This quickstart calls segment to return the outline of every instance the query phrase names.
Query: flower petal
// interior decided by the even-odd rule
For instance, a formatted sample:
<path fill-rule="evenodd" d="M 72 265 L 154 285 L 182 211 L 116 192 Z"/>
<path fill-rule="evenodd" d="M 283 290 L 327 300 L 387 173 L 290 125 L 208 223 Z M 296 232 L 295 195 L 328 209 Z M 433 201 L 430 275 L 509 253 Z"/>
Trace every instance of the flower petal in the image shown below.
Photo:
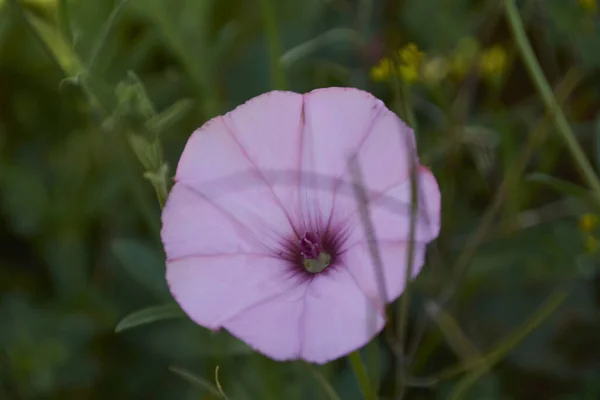
<path fill-rule="evenodd" d="M 339 358 L 365 345 L 383 328 L 385 321 L 383 307 L 377 307 L 375 303 L 362 292 L 354 278 L 340 266 L 316 277 L 309 285 L 304 302 L 306 307 L 304 316 L 302 358 L 307 361 L 322 364 Z"/>
<path fill-rule="evenodd" d="M 404 239 L 409 240 L 411 213 L 411 194 L 413 189 L 411 181 L 407 180 L 385 192 L 371 202 L 371 214 L 377 237 L 383 240 L 389 239 L 393 240 Z M 417 185 L 418 191 L 417 198 L 418 204 L 416 215 L 415 240 L 427 243 L 433 240 L 439 235 L 441 223 L 441 196 L 438 184 L 430 170 L 424 167 L 420 167 L 417 173 Z"/>
<path fill-rule="evenodd" d="M 262 302 L 267 302 L 283 293 L 297 286 L 298 278 L 289 269 L 289 265 L 280 260 L 266 256 L 248 255 L 215 255 L 188 257 L 167 262 L 167 280 L 171 291 L 174 297 L 188 316 L 198 324 L 211 329 L 218 329 L 228 320 L 244 310 Z"/>
<path fill-rule="evenodd" d="M 304 359 L 318 364 L 334 360 L 366 344 L 385 325 L 383 306 L 398 297 L 405 287 L 411 197 L 410 164 L 417 157 L 413 132 L 378 99 L 358 89 L 328 88 L 301 95 L 289 92 L 271 92 L 251 100 L 222 117 L 211 120 L 191 136 L 177 167 L 176 181 L 163 212 L 162 238 L 167 256 L 167 279 L 172 293 L 185 312 L 197 323 L 212 329 L 224 328 L 259 351 L 276 360 Z M 413 277 L 417 274 L 424 262 L 426 243 L 438 236 L 440 227 L 440 192 L 434 177 L 427 169 L 420 167 L 418 174 L 420 204 L 417 222 Z M 308 276 L 291 264 L 290 247 L 306 231 L 314 231 L 335 237 L 339 260 L 319 274 Z M 349 161 L 354 154 L 361 170 L 369 202 L 370 215 L 381 250 L 386 298 L 380 299 L 378 281 L 367 247 L 368 238 L 362 226 Z"/>
<path fill-rule="evenodd" d="M 161 235 L 165 251 L 168 259 L 182 258 L 196 255 L 220 253 L 236 254 L 243 253 L 255 253 L 268 254 L 270 241 L 266 241 L 266 236 L 259 240 L 257 234 L 262 223 L 257 222 L 254 226 L 248 224 L 250 216 L 240 221 L 241 210 L 237 210 L 237 215 L 225 210 L 219 202 L 213 201 L 181 182 L 177 182 L 172 188 L 162 214 L 162 228 Z"/>
<path fill-rule="evenodd" d="M 357 158 L 364 185 L 371 192 L 379 192 L 384 191 L 409 179 L 411 162 L 417 160 L 415 138 L 412 130 L 392 112 L 385 107 L 373 124 L 372 131 L 358 151 Z M 349 176 L 350 181 L 353 182 L 353 177 Z"/>
<path fill-rule="evenodd" d="M 384 242 L 378 244 L 378 251 L 381 258 L 381 271 L 378 272 L 366 243 L 357 244 L 348 250 L 344 255 L 344 265 L 352 275 L 365 295 L 377 302 L 381 303 L 383 290 L 385 287 L 385 302 L 391 302 L 397 299 L 403 292 L 406 286 L 406 275 L 408 267 L 408 261 L 409 243 L 403 242 Z M 413 251 L 413 261 L 412 278 L 417 276 L 425 262 L 426 246 L 422 243 L 415 243 Z M 380 286 L 380 276 L 385 286 Z"/>
<path fill-rule="evenodd" d="M 206 182 L 212 182 L 251 170 L 252 166 L 243 156 L 241 147 L 234 141 L 227 126 L 224 122 L 224 118 L 220 116 L 206 122 L 203 126 L 195 131 L 188 140 L 178 164 L 175 181 L 184 182 L 195 187 L 199 187 Z"/>
<path fill-rule="evenodd" d="M 307 129 L 304 143 L 303 162 L 302 168 L 306 171 L 320 173 L 327 176 L 343 176 L 348 170 L 348 158 L 358 150 L 372 132 L 375 122 L 385 106 L 380 100 L 366 92 L 355 89 L 345 88 L 329 88 L 315 90 L 305 95 L 305 109 Z"/>
<path fill-rule="evenodd" d="M 298 172 L 293 177 L 290 171 L 298 171 L 300 160 L 300 140 L 303 127 L 303 95 L 290 92 L 271 92 L 252 99 L 224 116 L 215 118 L 207 122 L 190 137 L 179 162 L 176 174 L 176 181 L 187 185 L 210 200 L 218 204 L 247 226 L 264 225 L 265 221 L 279 234 L 287 233 L 292 230 L 295 217 L 291 213 L 296 209 Z"/>
<path fill-rule="evenodd" d="M 302 117 L 303 96 L 290 92 L 272 92 L 256 98 L 237 108 L 223 117 L 218 117 L 208 122 L 191 136 L 180 159 L 176 175 L 177 182 L 169 197 L 169 203 L 163 212 L 168 257 L 180 257 L 194 253 L 193 248 L 221 251 L 221 247 L 232 248 L 236 235 L 221 237 L 220 232 L 237 233 L 246 231 L 243 237 L 254 236 L 253 243 L 261 242 L 271 249 L 278 248 L 282 237 L 288 237 L 294 230 L 294 222 L 298 218 L 291 213 L 297 209 L 294 202 L 297 198 L 297 174 L 294 182 L 277 182 L 277 180 L 290 179 L 290 169 L 298 170 L 300 151 L 300 132 L 303 126 Z M 235 230 L 218 226 L 220 218 L 227 227 L 234 221 Z M 270 169 L 289 173 L 264 173 Z M 188 187 L 188 193 L 183 193 L 182 184 Z M 176 243 L 182 245 L 186 249 L 177 249 Z M 218 215 L 211 216 L 208 208 Z M 245 248 L 248 242 L 236 247 Z M 185 229 L 178 229 L 180 223 Z M 194 205 L 187 202 L 203 204 Z M 175 248 L 175 253 L 169 250 Z"/>
<path fill-rule="evenodd" d="M 294 92 L 273 91 L 251 99 L 225 115 L 214 118 L 206 123 L 192 135 L 187 144 L 179 162 L 176 176 L 176 180 L 200 184 L 251 170 L 258 175 L 264 170 L 287 170 L 298 169 L 300 153 L 299 148 L 303 123 L 303 96 Z"/>
<path fill-rule="evenodd" d="M 402 240 L 409 241 L 410 235 L 412 184 L 411 180 L 405 180 L 399 184 L 390 188 L 384 192 L 370 194 L 368 208 L 376 239 L 383 241 L 390 240 L 395 241 Z M 419 167 L 417 178 L 418 190 L 417 198 L 419 205 L 416 213 L 415 240 L 419 242 L 428 243 L 433 240 L 439 235 L 441 220 L 441 196 L 437 182 L 429 170 L 424 167 Z M 353 204 L 354 211 L 350 219 L 353 229 L 346 243 L 350 246 L 368 240 L 360 220 L 360 208 L 358 204 L 358 199 L 354 199 Z M 344 199 L 344 207 L 349 208 L 348 199 Z"/>
<path fill-rule="evenodd" d="M 272 301 L 259 304 L 246 310 L 224 323 L 224 327 L 233 335 L 242 340 L 251 347 L 272 359 L 281 361 L 299 359 L 302 345 L 301 321 L 305 308 L 303 299 L 306 292 L 307 282 L 304 282 L 282 294 Z"/>
<path fill-rule="evenodd" d="M 243 150 L 244 154 L 256 170 L 270 186 L 280 206 L 285 208 L 288 213 L 296 212 L 297 188 L 301 150 L 301 144 L 304 127 L 304 100 L 301 94 L 284 91 L 273 91 L 257 97 L 236 108 L 225 116 L 228 125 L 235 139 Z M 290 214 L 290 218 L 295 217 Z"/>
<path fill-rule="evenodd" d="M 348 171 L 348 163 L 351 156 L 358 151 L 367 138 L 372 132 L 373 126 L 379 115 L 385 107 L 382 102 L 366 92 L 348 88 L 327 88 L 313 91 L 305 95 L 305 114 L 306 126 L 303 139 L 302 162 L 301 202 L 300 206 L 303 213 L 312 212 L 328 217 L 332 212 L 336 188 Z"/>
<path fill-rule="evenodd" d="M 321 274 L 278 297 L 276 301 L 261 303 L 241 313 L 224 324 L 225 328 L 260 352 L 276 360 L 290 360 L 300 358 L 306 361 L 322 364 L 339 358 L 361 347 L 370 341 L 384 327 L 383 309 L 376 309 L 373 303 L 365 295 L 349 273 L 340 268 L 335 268 Z"/>

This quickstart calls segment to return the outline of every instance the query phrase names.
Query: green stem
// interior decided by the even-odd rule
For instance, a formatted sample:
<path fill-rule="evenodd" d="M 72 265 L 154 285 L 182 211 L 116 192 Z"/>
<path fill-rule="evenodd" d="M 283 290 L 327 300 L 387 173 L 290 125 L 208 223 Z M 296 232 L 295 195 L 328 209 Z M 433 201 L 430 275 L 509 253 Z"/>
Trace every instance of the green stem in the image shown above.
<path fill-rule="evenodd" d="M 57 4 L 58 16 L 58 26 L 64 41 L 71 47 L 73 46 L 73 36 L 71 27 L 70 23 L 70 19 L 68 7 L 68 0 L 58 0 Z"/>
<path fill-rule="evenodd" d="M 518 190 L 518 185 L 530 160 L 546 139 L 547 132 L 550 128 L 552 115 L 548 112 L 532 130 L 520 152 L 510 164 L 492 202 L 485 212 L 477 229 L 466 241 L 455 265 L 453 274 L 452 285 L 443 297 L 448 298 L 454 294 L 465 275 L 480 245 L 489 233 L 507 197 Z M 557 88 L 556 95 L 561 105 L 571 94 L 579 82 L 581 77 L 577 70 L 571 69 Z"/>
<path fill-rule="evenodd" d="M 411 216 L 409 226 L 409 247 L 406 262 L 405 288 L 401 298 L 397 305 L 396 318 L 397 316 L 396 335 L 397 360 L 398 374 L 396 384 L 396 399 L 402 399 L 405 393 L 407 376 L 407 361 L 405 351 L 406 334 L 410 304 L 410 283 L 413 271 L 413 264 L 415 256 L 414 252 L 416 221 L 418 209 L 418 186 L 416 166 L 416 158 L 411 161 L 410 173 L 411 189 Z M 396 97 L 400 102 L 400 114 L 403 119 L 413 130 L 417 130 L 417 126 L 416 120 L 412 106 L 410 85 L 398 76 L 395 76 L 395 85 Z"/>
<path fill-rule="evenodd" d="M 117 131 L 113 131 L 111 139 L 116 143 L 114 150 L 122 166 L 122 170 L 128 182 L 128 188 L 132 196 L 138 204 L 142 215 L 154 239 L 160 244 L 160 232 L 161 228 L 160 221 L 156 216 L 156 211 L 146 192 L 143 182 L 135 172 L 136 168 L 130 155 L 129 151 L 131 147 Z"/>
<path fill-rule="evenodd" d="M 57 72 L 62 76 L 66 76 L 67 74 L 64 70 L 60 63 L 52 51 L 43 39 L 38 31 L 32 24 L 28 18 L 25 11 L 19 1 L 15 0 L 8 0 L 8 5 L 24 25 L 25 29 L 32 35 L 33 39 L 38 45 L 42 52 L 51 60 L 54 67 Z"/>
<path fill-rule="evenodd" d="M 467 364 L 466 369 L 472 369 L 472 371 L 459 381 L 455 387 L 449 398 L 453 400 L 463 399 L 469 390 L 473 385 L 479 379 L 522 341 L 554 312 L 558 308 L 568 295 L 568 291 L 561 289 L 549 296 L 549 297 L 534 315 L 519 329 L 514 332 L 497 346 L 489 355 L 477 361 L 473 364 Z M 451 369 L 441 374 L 440 379 L 446 379 L 461 370 L 462 366 L 457 369 Z"/>
<path fill-rule="evenodd" d="M 271 77 L 273 89 L 283 90 L 287 89 L 287 84 L 286 79 L 281 62 L 282 52 L 281 44 L 279 38 L 275 10 L 272 0 L 261 0 L 261 5 L 263 20 L 264 31 L 268 46 L 270 63 Z"/>
<path fill-rule="evenodd" d="M 128 0 L 121 0 L 119 4 L 112 10 L 108 18 L 104 24 L 99 35 L 96 39 L 91 51 L 86 67 L 86 71 L 93 71 L 97 66 L 97 61 L 103 50 L 107 42 L 107 40 L 115 25 L 124 7 Z"/>
<path fill-rule="evenodd" d="M 406 336 L 411 297 L 410 284 L 413 273 L 413 266 L 415 255 L 415 234 L 418 209 L 418 186 L 416 166 L 416 160 L 413 160 L 411 167 L 411 216 L 409 226 L 409 245 L 407 257 L 407 265 L 405 279 L 405 288 L 401 298 L 398 304 L 398 312 L 397 316 L 398 320 L 397 331 L 400 357 L 398 366 L 399 368 L 397 385 L 397 398 L 401 399 L 405 391 L 407 374 L 407 361 L 405 352 Z"/>
<path fill-rule="evenodd" d="M 373 7 L 373 0 L 360 0 L 359 7 L 358 19 L 359 23 L 359 30 L 365 38 L 367 36 L 369 29 L 369 25 L 371 20 Z"/>
<path fill-rule="evenodd" d="M 370 383 L 364 363 L 358 350 L 349 355 L 349 360 L 356 376 L 364 396 L 365 400 L 377 400 L 377 396 L 372 387 Z"/>
<path fill-rule="evenodd" d="M 207 19 L 201 19 L 195 37 L 195 45 L 199 47 L 200 51 L 190 51 L 189 39 L 178 24 L 178 20 L 170 16 L 168 2 L 160 2 L 160 13 L 152 13 L 154 20 L 169 46 L 180 60 L 196 89 L 201 102 L 202 114 L 201 118 L 207 120 L 219 114 L 221 110 L 221 104 L 218 91 L 218 83 L 213 74 L 215 66 L 206 59 L 213 59 L 210 55 L 213 50 L 206 38 L 208 34 L 206 30 L 210 24 Z M 202 6 L 201 15 L 208 15 L 209 11 L 205 8 L 212 2 L 195 2 Z M 203 57 L 203 54 L 208 54 L 208 57 Z"/>
<path fill-rule="evenodd" d="M 407 124 L 415 131 L 417 130 L 417 123 L 412 104 L 411 88 L 409 83 L 402 81 L 399 78 L 400 82 L 400 87 L 403 110 L 403 116 Z"/>
<path fill-rule="evenodd" d="M 153 235 L 160 241 L 160 223 L 155 217 L 154 211 L 144 192 L 143 188 L 140 182 L 132 172 L 134 168 L 128 155 L 122 146 L 127 144 L 121 143 L 121 138 L 116 135 L 115 140 L 119 141 L 116 149 L 131 184 L 129 186 L 135 199 L 139 202 L 144 218 Z M 78 76 L 79 81 L 89 100 L 101 109 L 103 114 L 110 117 L 115 107 L 114 102 L 102 95 L 96 84 L 99 79 L 89 79 L 85 72 Z M 63 69 L 51 50 L 40 36 L 37 30 L 32 26 L 23 9 L 17 0 L 9 0 L 9 4 L 31 33 L 41 48 L 53 62 L 63 76 L 67 74 Z M 93 49 L 91 58 L 88 63 L 88 70 L 94 67 L 96 59 L 100 53 L 113 26 L 119 14 L 127 0 L 122 0 L 117 7 L 113 10 L 109 19 L 105 24 L 102 32 Z M 70 44 L 72 39 L 68 17 L 67 0 L 59 0 L 59 21 L 61 32 L 65 41 Z M 166 186 L 156 188 L 158 198 L 162 208 L 166 198 L 167 190 Z"/>
<path fill-rule="evenodd" d="M 380 355 L 379 342 L 376 336 L 366 347 L 365 350 L 367 362 L 367 367 L 369 375 L 369 379 L 372 384 L 374 391 L 378 394 L 380 387 Z"/>
<path fill-rule="evenodd" d="M 600 182 L 592 166 L 586 157 L 573 132 L 565 116 L 555 98 L 552 90 L 545 77 L 526 34 L 524 26 L 519 14 L 514 0 L 505 0 L 504 4 L 506 13 L 514 38 L 516 44 L 521 54 L 524 63 L 545 105 L 552 117 L 557 130 L 562 137 L 567 147 L 581 171 L 583 177 L 591 189 L 595 192 L 596 199 L 600 204 Z"/>

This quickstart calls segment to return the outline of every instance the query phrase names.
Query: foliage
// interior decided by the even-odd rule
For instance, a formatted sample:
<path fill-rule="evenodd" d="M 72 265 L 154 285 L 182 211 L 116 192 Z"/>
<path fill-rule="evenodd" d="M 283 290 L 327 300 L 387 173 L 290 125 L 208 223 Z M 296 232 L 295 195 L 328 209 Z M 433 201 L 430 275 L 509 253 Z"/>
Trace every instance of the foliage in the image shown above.
<path fill-rule="evenodd" d="M 268 361 L 225 332 L 212 333 L 190 323 L 173 304 L 164 281 L 164 257 L 159 242 L 160 210 L 182 147 L 192 131 L 209 119 L 264 91 L 282 87 L 301 92 L 324 86 L 353 86 L 368 90 L 381 98 L 415 127 L 420 151 L 440 183 L 444 208 L 442 235 L 430 251 L 426 267 L 414 286 L 408 323 L 410 357 L 398 366 L 393 356 L 394 331 L 386 332 L 361 351 L 370 383 L 385 400 L 397 391 L 398 375 L 404 378 L 405 399 L 445 399 L 464 394 L 466 399 L 597 399 L 600 393 L 599 246 L 597 195 L 580 165 L 587 163 L 600 172 L 599 65 L 600 21 L 595 0 L 522 1 L 518 10 L 536 57 L 565 118 L 567 131 L 554 123 L 557 113 L 540 94 L 500 1 L 362 0 L 257 1 L 229 0 L 0 0 L 0 327 L 0 398 L 13 399 L 207 399 L 223 397 L 214 378 L 217 365 L 222 392 L 231 399 L 363 398 L 360 386 L 347 359 L 321 367 Z M 567 294 L 538 325 L 530 325 L 556 289 Z M 532 328 L 499 353 L 500 345 L 522 326 Z M 564 134 L 583 149 L 582 158 L 573 157 Z M 459 394 L 474 373 L 481 373 Z M 118 326 L 124 317 L 142 309 Z"/>

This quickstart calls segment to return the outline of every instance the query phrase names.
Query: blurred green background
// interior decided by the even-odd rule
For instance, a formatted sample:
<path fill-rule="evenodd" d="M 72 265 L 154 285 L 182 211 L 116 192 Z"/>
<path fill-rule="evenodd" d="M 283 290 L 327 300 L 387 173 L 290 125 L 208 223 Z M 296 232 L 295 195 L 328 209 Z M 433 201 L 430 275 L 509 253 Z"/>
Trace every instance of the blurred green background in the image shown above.
<path fill-rule="evenodd" d="M 422 161 L 433 169 L 442 189 L 443 231 L 412 291 L 408 324 L 408 357 L 396 363 L 387 331 L 363 350 L 369 377 L 383 399 L 392 399 L 402 388 L 406 399 L 600 399 L 600 229 L 597 206 L 562 135 L 548 114 L 516 44 L 501 0 L 475 0 L 0 0 L 0 399 L 216 399 L 215 370 L 218 364 L 221 387 L 232 399 L 336 399 L 362 399 L 360 387 L 347 359 L 321 367 L 269 361 L 225 333 L 212 334 L 182 318 L 172 318 L 114 333 L 121 318 L 145 307 L 158 306 L 133 322 L 176 315 L 164 281 L 164 257 L 159 240 L 160 208 L 156 193 L 162 196 L 187 138 L 200 124 L 256 95 L 279 87 L 301 92 L 325 86 L 353 86 L 373 92 L 415 127 Z M 595 0 L 528 0 L 516 2 L 536 55 L 587 160 L 598 171 L 600 148 L 600 20 Z"/>

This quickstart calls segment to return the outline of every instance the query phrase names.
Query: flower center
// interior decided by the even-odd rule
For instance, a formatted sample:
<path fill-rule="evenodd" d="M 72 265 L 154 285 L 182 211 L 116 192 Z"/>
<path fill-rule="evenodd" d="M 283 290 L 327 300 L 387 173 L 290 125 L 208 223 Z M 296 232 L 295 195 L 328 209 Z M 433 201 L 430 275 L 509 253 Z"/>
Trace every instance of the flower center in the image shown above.
<path fill-rule="evenodd" d="M 324 270 L 331 262 L 331 255 L 324 250 L 318 235 L 314 233 L 306 232 L 299 241 L 299 245 L 300 253 L 303 259 L 304 268 L 309 272 L 316 274 Z"/>

